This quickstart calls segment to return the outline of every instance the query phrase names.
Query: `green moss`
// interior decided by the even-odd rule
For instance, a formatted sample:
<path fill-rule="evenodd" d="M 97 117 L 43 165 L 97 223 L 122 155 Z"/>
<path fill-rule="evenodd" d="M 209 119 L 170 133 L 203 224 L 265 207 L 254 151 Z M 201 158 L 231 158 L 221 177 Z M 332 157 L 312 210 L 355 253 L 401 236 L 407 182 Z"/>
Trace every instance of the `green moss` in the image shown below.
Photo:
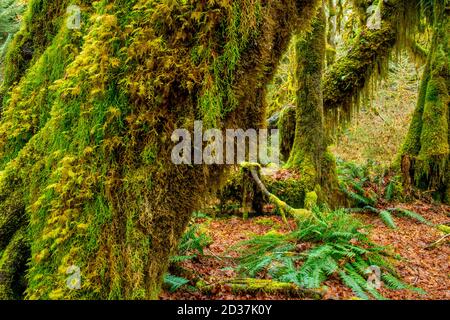
<path fill-rule="evenodd" d="M 305 199 L 305 208 L 310 210 L 315 206 L 317 205 L 318 199 L 317 193 L 314 191 L 307 193 Z"/>
<path fill-rule="evenodd" d="M 269 191 L 274 194 L 278 197 L 283 201 L 287 203 L 292 207 L 297 208 L 305 208 L 305 198 L 310 189 L 310 186 L 306 185 L 304 181 L 295 177 L 282 180 L 274 180 L 264 179 L 264 183 L 266 184 Z"/>
<path fill-rule="evenodd" d="M 313 299 L 321 299 L 326 292 L 325 288 L 321 288 L 318 290 L 310 290 L 301 288 L 291 283 L 287 283 L 273 280 L 258 279 L 250 278 L 244 278 L 240 279 L 236 279 L 219 285 L 226 285 L 230 287 L 233 293 L 238 294 L 256 294 L 260 293 L 273 294 L 286 294 L 292 297 L 297 297 Z M 216 287 L 214 286 L 208 285 L 202 281 L 197 281 L 196 287 L 204 293 L 210 293 Z"/>
<path fill-rule="evenodd" d="M 72 62 L 81 42 L 81 32 L 62 28 L 60 32 L 55 36 L 51 44 L 37 60 L 20 82 L 4 99 L 3 104 L 4 105 L 0 127 L 0 153 L 2 157 L 0 164 L 0 168 L 4 166 L 8 161 L 16 157 L 18 153 L 21 149 L 40 128 L 44 127 L 47 121 L 50 117 L 51 105 L 55 98 L 55 92 L 52 86 L 54 82 L 64 76 L 65 68 Z"/>
<path fill-rule="evenodd" d="M 317 185 L 321 185 L 329 193 L 320 192 L 320 199 L 324 202 L 332 202 L 335 191 L 329 185 L 337 185 L 337 176 L 333 171 L 334 159 L 329 159 L 324 124 L 322 85 L 322 75 L 325 67 L 326 33 L 326 26 L 325 13 L 320 9 L 312 25 L 312 30 L 304 34 L 298 34 L 296 42 L 297 62 L 296 76 L 298 81 L 297 96 L 297 106 L 295 116 L 295 132 L 293 145 L 286 167 L 296 171 L 299 176 L 299 183 L 303 190 L 297 197 L 303 202 L 306 194 L 315 190 Z M 299 201 L 293 201 L 292 205 L 296 207 L 303 207 L 304 203 L 300 205 Z M 288 124 L 284 125 L 289 128 Z"/>
<path fill-rule="evenodd" d="M 295 107 L 291 106 L 286 106 L 280 113 L 279 120 L 277 125 L 279 130 L 280 138 L 280 153 L 284 161 L 288 160 L 290 156 L 294 142 L 295 135 L 296 121 L 296 111 Z"/>
<path fill-rule="evenodd" d="M 0 251 L 0 300 L 11 300 L 23 298 L 25 289 L 27 284 L 24 277 L 24 273 L 29 256 L 29 245 L 25 226 L 17 231 L 7 246 L 4 251 Z"/>
<path fill-rule="evenodd" d="M 288 43 L 292 29 L 306 25 L 318 1 L 284 0 L 270 3 L 258 0 L 224 1 L 170 1 L 150 0 L 82 2 L 83 29 L 76 33 L 65 31 L 64 12 L 69 1 L 31 0 L 21 31 L 17 34 L 6 59 L 4 98 L 5 116 L 0 119 L 0 208 L 7 208 L 1 212 L 0 230 L 19 229 L 23 213 L 31 248 L 26 273 L 27 280 L 26 299 L 157 299 L 170 256 L 176 248 L 193 211 L 199 207 L 213 185 L 223 178 L 225 171 L 223 167 L 175 166 L 171 161 L 171 136 L 175 128 L 192 128 L 194 120 L 205 120 L 208 126 L 223 128 L 256 128 L 264 122 L 264 92 Z M 70 290 L 67 286 L 67 269 L 77 265 L 81 272 L 81 290 Z M 13 232 L 1 233 L 0 243 L 12 246 Z M 25 48 L 32 48 L 32 54 L 27 56 Z"/>
<path fill-rule="evenodd" d="M 70 1 L 66 0 L 57 0 L 53 1 L 41 0 L 29 0 L 28 8 L 23 17 L 22 27 L 15 36 L 7 52 L 5 59 L 4 79 L 3 88 L 0 92 L 4 92 L 8 89 L 24 75 L 28 67 L 32 65 L 40 56 L 53 39 L 54 35 L 58 32 L 59 28 L 64 20 L 64 13 Z"/>
<path fill-rule="evenodd" d="M 336 123 L 345 123 L 349 121 L 354 113 L 358 108 L 362 97 L 371 95 L 373 91 L 372 84 L 386 75 L 387 66 L 394 48 L 402 49 L 406 47 L 405 40 L 415 30 L 414 26 L 418 23 L 417 10 L 414 2 L 393 0 L 379 2 L 382 24 L 380 29 L 369 29 L 366 25 L 366 10 L 368 6 L 368 1 L 357 2 L 356 6 L 359 20 L 356 35 L 348 49 L 348 53 L 339 59 L 329 68 L 325 74 L 323 87 L 324 105 L 328 126 L 333 130 Z"/>
<path fill-rule="evenodd" d="M 438 200 L 448 201 L 449 179 L 448 172 L 450 157 L 449 109 L 450 97 L 448 91 L 450 84 L 450 38 L 448 34 L 449 21 L 448 12 L 441 8 L 439 19 L 435 19 L 433 42 L 428 55 L 427 63 L 423 76 L 417 106 L 401 154 L 401 165 L 406 187 L 411 188 L 412 184 L 426 190 L 432 190 Z M 437 6 L 436 12 L 440 12 Z"/>

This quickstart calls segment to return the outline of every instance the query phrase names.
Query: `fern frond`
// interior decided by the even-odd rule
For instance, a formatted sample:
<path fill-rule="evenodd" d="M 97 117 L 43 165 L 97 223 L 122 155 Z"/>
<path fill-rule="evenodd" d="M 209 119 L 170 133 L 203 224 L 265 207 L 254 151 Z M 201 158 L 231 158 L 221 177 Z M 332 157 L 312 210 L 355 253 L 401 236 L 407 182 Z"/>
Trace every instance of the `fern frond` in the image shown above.
<path fill-rule="evenodd" d="M 164 279 L 164 284 L 168 286 L 171 292 L 173 292 L 177 290 L 188 283 L 189 283 L 189 280 L 184 278 L 175 276 L 171 274 L 165 274 Z"/>
<path fill-rule="evenodd" d="M 340 271 L 342 272 L 339 272 L 339 275 L 345 285 L 349 287 L 355 294 L 357 296 L 362 299 L 367 300 L 369 300 L 369 296 L 365 293 L 365 291 L 357 282 L 354 278 L 349 275 L 344 271 Z"/>
<path fill-rule="evenodd" d="M 391 201 L 393 199 L 395 188 L 395 183 L 392 181 L 391 181 L 386 188 L 385 194 L 385 198 L 387 201 Z"/>
<path fill-rule="evenodd" d="M 398 208 L 394 208 L 396 209 L 392 209 L 392 212 L 397 212 L 401 215 L 406 217 L 417 221 L 428 225 L 432 225 L 432 223 L 426 219 L 421 215 L 415 212 L 409 210 Z"/>
<path fill-rule="evenodd" d="M 391 214 L 388 211 L 384 210 L 379 212 L 379 215 L 381 219 L 388 227 L 392 229 L 396 229 L 397 227 L 393 219 Z"/>

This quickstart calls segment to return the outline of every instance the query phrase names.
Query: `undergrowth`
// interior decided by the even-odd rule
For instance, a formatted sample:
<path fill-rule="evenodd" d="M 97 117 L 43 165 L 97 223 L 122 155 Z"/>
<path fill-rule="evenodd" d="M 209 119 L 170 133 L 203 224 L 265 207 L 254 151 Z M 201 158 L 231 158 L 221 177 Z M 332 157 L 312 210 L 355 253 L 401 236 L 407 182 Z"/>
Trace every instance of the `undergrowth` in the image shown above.
<path fill-rule="evenodd" d="M 183 261 L 193 260 L 204 254 L 204 248 L 211 244 L 211 239 L 204 229 L 202 224 L 196 224 L 193 220 L 180 240 L 177 253 L 170 258 L 170 262 L 171 266 L 169 271 L 171 271 L 164 276 L 164 285 L 172 292 L 173 292 L 188 284 L 190 280 L 180 275 L 177 271 L 181 268 L 180 265 Z"/>
<path fill-rule="evenodd" d="M 360 165 L 352 162 L 345 162 L 338 159 L 338 169 L 339 185 L 340 191 L 348 197 L 352 208 L 347 210 L 354 213 L 363 212 L 371 212 L 378 215 L 385 224 L 392 229 L 396 229 L 396 225 L 392 216 L 394 214 L 401 217 L 405 217 L 427 224 L 431 224 L 424 217 L 415 212 L 397 207 L 390 208 L 386 205 L 393 200 L 401 198 L 402 192 L 401 178 L 397 176 L 392 176 L 384 170 L 377 167 L 373 162 L 369 161 L 364 165 Z"/>
<path fill-rule="evenodd" d="M 341 280 L 343 284 L 352 289 L 355 295 L 362 299 L 384 299 L 383 295 L 367 279 L 367 274 L 371 267 L 378 267 L 381 271 L 381 280 L 386 288 L 393 290 L 411 290 L 422 291 L 407 284 L 401 280 L 395 270 L 394 261 L 401 258 L 391 253 L 389 248 L 376 245 L 368 238 L 366 227 L 359 220 L 348 214 L 345 210 L 329 211 L 322 211 L 315 207 L 313 211 L 313 218 L 298 222 L 296 230 L 287 234 L 283 234 L 272 231 L 264 235 L 255 237 L 238 245 L 241 256 L 238 271 L 246 276 L 268 278 L 279 281 L 293 283 L 304 288 L 320 288 L 326 280 L 336 276 Z"/>

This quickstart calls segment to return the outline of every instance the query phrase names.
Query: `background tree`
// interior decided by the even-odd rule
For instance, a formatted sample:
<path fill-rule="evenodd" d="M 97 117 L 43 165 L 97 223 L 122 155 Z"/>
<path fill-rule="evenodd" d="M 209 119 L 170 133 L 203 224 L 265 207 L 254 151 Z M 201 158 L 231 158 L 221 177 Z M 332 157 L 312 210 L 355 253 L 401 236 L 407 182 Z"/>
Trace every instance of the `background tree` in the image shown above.
<path fill-rule="evenodd" d="M 297 93 L 294 140 L 291 152 L 286 167 L 299 171 L 300 175 L 306 186 L 307 192 L 324 188 L 324 192 L 318 192 L 322 196 L 326 195 L 331 201 L 335 193 L 337 177 L 335 169 L 334 158 L 327 150 L 327 143 L 324 119 L 322 85 L 323 73 L 325 68 L 326 48 L 326 30 L 327 24 L 324 6 L 321 6 L 312 24 L 312 31 L 305 33 L 299 33 L 295 43 L 297 59 Z"/>
<path fill-rule="evenodd" d="M 15 0 L 0 0 L 0 74 L 2 68 L 1 68 L 7 46 L 11 40 L 14 33 L 18 31 L 20 25 L 19 16 L 22 12 L 25 6 L 22 3 Z"/>
<path fill-rule="evenodd" d="M 448 1 L 430 1 L 431 7 L 425 6 L 425 12 L 433 26 L 433 37 L 421 83 L 418 101 L 411 125 L 403 147 L 401 164 L 407 188 L 415 185 L 426 190 L 432 190 L 439 199 L 450 202 L 450 152 L 449 109 L 450 97 L 449 93 L 450 83 L 450 38 L 449 34 L 450 26 Z"/>

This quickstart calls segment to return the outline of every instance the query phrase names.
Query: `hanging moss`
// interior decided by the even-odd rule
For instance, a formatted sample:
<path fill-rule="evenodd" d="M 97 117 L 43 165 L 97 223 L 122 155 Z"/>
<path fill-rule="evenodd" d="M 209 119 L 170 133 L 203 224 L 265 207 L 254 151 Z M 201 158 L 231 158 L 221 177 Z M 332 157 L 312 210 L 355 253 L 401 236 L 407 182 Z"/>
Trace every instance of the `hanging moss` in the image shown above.
<path fill-rule="evenodd" d="M 325 75 L 323 88 L 324 100 L 324 105 L 327 121 L 327 127 L 333 130 L 336 124 L 348 122 L 361 103 L 366 98 L 372 96 L 377 83 L 386 76 L 389 61 L 398 54 L 398 52 L 412 45 L 411 39 L 418 28 L 421 20 L 418 10 L 422 5 L 420 1 L 390 0 L 376 3 L 380 13 L 381 23 L 380 28 L 369 28 L 366 24 L 367 18 L 366 11 L 370 2 L 366 1 L 353 1 L 359 21 L 356 35 L 346 55 L 337 60 L 327 71 Z M 409 52 L 414 53 L 413 47 Z"/>
<path fill-rule="evenodd" d="M 3 105 L 5 112 L 0 121 L 2 140 L 0 147 L 0 204 L 1 210 L 0 230 L 20 229 L 24 212 L 31 251 L 26 271 L 27 283 L 25 294 L 27 299 L 154 299 L 158 297 L 168 260 L 189 221 L 191 212 L 198 208 L 206 195 L 223 180 L 224 167 L 200 166 L 176 166 L 171 161 L 171 136 L 175 128 L 193 129 L 194 120 L 204 120 L 207 126 L 222 128 L 258 128 L 264 124 L 265 91 L 293 30 L 307 26 L 318 1 L 299 0 L 265 1 L 255 0 L 227 1 L 176 1 L 150 0 L 81 2 L 83 14 L 82 31 L 72 33 L 65 31 L 64 14 L 68 1 L 31 0 L 22 29 L 15 38 L 7 56 Z M 73 291 L 66 286 L 67 272 L 70 266 L 80 267 L 82 288 Z M 16 232 L 1 233 L 0 242 L 12 247 Z M 5 250 L 1 259 L 21 262 Z"/>

